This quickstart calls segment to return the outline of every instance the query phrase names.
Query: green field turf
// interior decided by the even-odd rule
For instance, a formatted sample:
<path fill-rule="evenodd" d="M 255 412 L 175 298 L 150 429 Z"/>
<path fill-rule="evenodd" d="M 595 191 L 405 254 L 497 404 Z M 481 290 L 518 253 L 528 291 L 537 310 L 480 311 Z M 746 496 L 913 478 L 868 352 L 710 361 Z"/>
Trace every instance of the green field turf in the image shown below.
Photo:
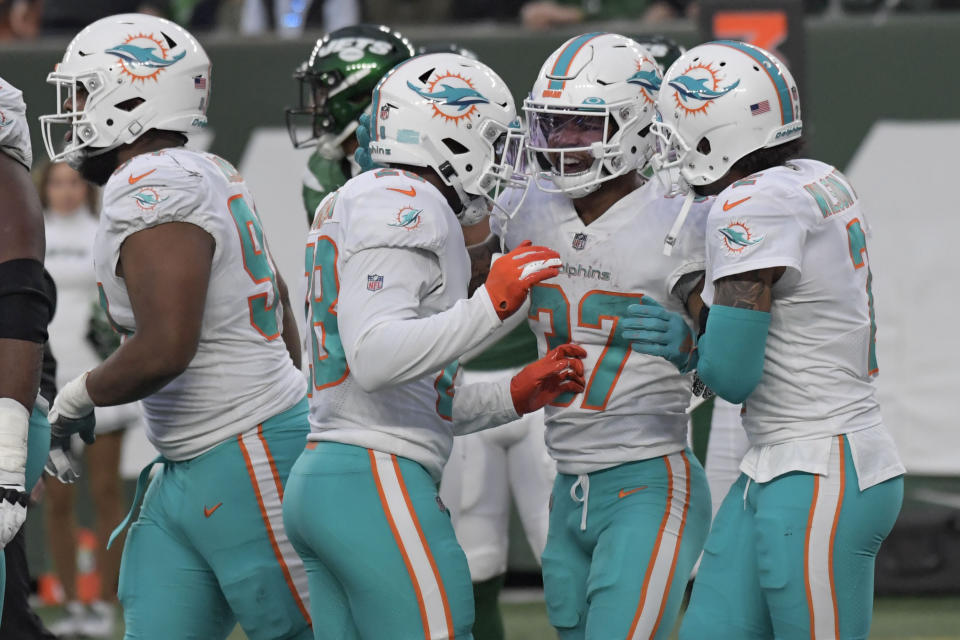
<path fill-rule="evenodd" d="M 960 640 L 960 596 L 900 597 L 880 598 L 876 600 L 873 627 L 870 637 L 873 640 Z M 518 603 L 504 603 L 502 607 L 504 612 L 508 640 L 554 640 L 556 636 L 547 621 L 545 607 L 541 601 Z M 55 608 L 40 609 L 41 616 L 47 621 L 54 619 L 60 612 Z M 237 628 L 228 640 L 246 640 L 246 635 Z M 118 625 L 116 640 L 122 639 L 122 625 Z"/>

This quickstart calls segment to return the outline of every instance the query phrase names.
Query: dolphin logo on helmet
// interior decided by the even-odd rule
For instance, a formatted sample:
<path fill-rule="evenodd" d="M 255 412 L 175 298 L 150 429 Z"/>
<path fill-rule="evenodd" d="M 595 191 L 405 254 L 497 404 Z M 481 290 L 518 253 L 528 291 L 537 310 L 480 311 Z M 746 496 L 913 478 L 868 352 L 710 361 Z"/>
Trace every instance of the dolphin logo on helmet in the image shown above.
<path fill-rule="evenodd" d="M 689 99 L 708 101 L 721 97 L 736 88 L 740 83 L 739 79 L 724 89 L 717 90 L 708 89 L 705 85 L 711 78 L 702 78 L 698 79 L 685 75 L 681 75 L 669 81 L 669 85 L 676 90 L 677 94 L 685 102 Z"/>
<path fill-rule="evenodd" d="M 127 43 L 125 43 L 106 50 L 105 53 L 117 56 L 125 62 L 140 65 L 152 69 L 161 69 L 169 66 L 175 63 L 181 59 L 186 55 L 186 50 L 170 59 L 166 59 L 156 56 L 153 52 L 156 47 L 142 47 Z"/>
<path fill-rule="evenodd" d="M 455 87 L 449 84 L 441 84 L 442 90 L 431 92 L 422 90 L 418 88 L 409 81 L 407 81 L 407 86 L 423 98 L 440 103 L 446 106 L 458 107 L 458 111 L 462 112 L 471 106 L 477 104 L 489 104 L 490 101 L 476 90 L 470 87 Z"/>
<path fill-rule="evenodd" d="M 648 70 L 639 70 L 626 80 L 626 83 L 638 85 L 647 91 L 658 92 L 661 87 L 662 81 L 659 75 L 656 71 Z"/>

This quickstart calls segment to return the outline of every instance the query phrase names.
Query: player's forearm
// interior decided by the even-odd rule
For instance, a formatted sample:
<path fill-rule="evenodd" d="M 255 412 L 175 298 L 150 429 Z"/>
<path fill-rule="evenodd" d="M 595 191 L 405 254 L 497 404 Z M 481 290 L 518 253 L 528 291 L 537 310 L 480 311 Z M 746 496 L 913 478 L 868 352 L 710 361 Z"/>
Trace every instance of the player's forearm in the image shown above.
<path fill-rule="evenodd" d="M 139 333 L 127 340 L 105 361 L 89 373 L 86 384 L 91 399 L 98 406 L 109 406 L 130 403 L 147 397 L 167 385 L 187 368 L 196 351 L 196 345 L 191 349 L 177 346 L 152 344 Z"/>
<path fill-rule="evenodd" d="M 491 234 L 482 242 L 467 248 L 471 264 L 471 278 L 468 287 L 468 293 L 471 295 L 484 283 L 489 273 L 493 255 L 500 251 L 500 239 L 495 235 Z"/>
<path fill-rule="evenodd" d="M 476 383 L 457 388 L 454 396 L 453 409 L 453 427 L 454 435 L 463 435 L 503 425 L 519 418 L 510 393 L 510 376 L 506 376 L 501 380 Z"/>
<path fill-rule="evenodd" d="M 283 317 L 282 338 L 289 354 L 293 362 L 297 369 L 301 369 L 301 363 L 302 353 L 298 329 L 289 298 L 288 288 L 284 280 L 277 274 L 279 292 L 283 309 Z"/>
<path fill-rule="evenodd" d="M 404 383 L 429 374 L 434 374 L 464 353 L 474 348 L 500 327 L 501 323 L 494 310 L 485 289 L 480 289 L 469 299 L 459 301 L 448 310 L 423 318 L 373 320 L 368 323 L 358 340 L 348 347 L 348 360 L 352 372 L 361 386 L 368 391 Z"/>

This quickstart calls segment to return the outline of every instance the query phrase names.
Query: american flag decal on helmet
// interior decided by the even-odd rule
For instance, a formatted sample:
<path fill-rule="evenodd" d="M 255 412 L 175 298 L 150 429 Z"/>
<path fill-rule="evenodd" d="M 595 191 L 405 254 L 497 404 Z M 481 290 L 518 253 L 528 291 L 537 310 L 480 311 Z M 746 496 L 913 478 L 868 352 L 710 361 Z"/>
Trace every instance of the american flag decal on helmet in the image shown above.
<path fill-rule="evenodd" d="M 756 116 L 770 111 L 770 104 L 768 100 L 761 101 L 763 102 L 750 105 L 750 110 L 752 115 Z"/>

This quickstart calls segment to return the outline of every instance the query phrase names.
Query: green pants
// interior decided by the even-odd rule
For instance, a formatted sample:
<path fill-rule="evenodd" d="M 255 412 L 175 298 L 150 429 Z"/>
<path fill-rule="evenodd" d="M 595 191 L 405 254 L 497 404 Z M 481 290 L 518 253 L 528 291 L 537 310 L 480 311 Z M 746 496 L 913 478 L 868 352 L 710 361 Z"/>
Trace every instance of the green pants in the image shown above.
<path fill-rule="evenodd" d="M 378 640 L 471 639 L 474 611 L 471 579 L 466 558 L 454 535 L 449 516 L 438 496 L 437 486 L 423 466 L 408 459 L 355 446 L 330 442 L 310 443 L 291 472 L 283 511 L 288 533 L 308 572 L 313 617 L 324 624 L 316 629 L 316 638 Z"/>
<path fill-rule="evenodd" d="M 839 446 L 834 446 L 827 476 L 798 472 L 785 474 L 765 483 L 754 483 L 743 473 L 723 501 L 710 534 L 679 635 L 682 640 L 709 638 L 719 640 L 785 640 L 866 639 L 869 633 L 873 599 L 874 561 L 880 546 L 894 524 L 902 503 L 903 483 L 901 476 L 859 491 L 857 475 L 845 436 L 837 436 Z"/>

